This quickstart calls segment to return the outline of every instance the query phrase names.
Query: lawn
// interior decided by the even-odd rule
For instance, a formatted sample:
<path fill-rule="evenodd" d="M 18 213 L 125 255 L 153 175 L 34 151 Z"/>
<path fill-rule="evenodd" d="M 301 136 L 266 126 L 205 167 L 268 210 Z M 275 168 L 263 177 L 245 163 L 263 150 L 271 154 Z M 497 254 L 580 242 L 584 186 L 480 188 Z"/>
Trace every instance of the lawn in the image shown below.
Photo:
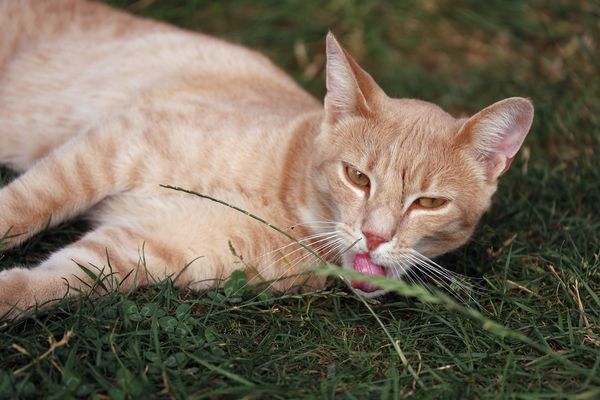
<path fill-rule="evenodd" d="M 319 98 L 324 94 L 324 36 L 330 28 L 391 96 L 415 97 L 435 102 L 456 115 L 469 114 L 507 96 L 525 96 L 535 101 L 536 115 L 532 131 L 508 174 L 503 178 L 492 209 L 486 214 L 471 242 L 438 262 L 473 279 L 481 288 L 471 295 L 454 299 L 398 285 L 399 293 L 369 302 L 362 301 L 334 279 L 326 292 L 278 296 L 245 287 L 235 278 L 224 291 L 212 290 L 203 294 L 175 289 L 169 280 L 131 293 L 118 292 L 95 300 L 86 298 L 18 322 L 0 322 L 0 398 L 249 398 L 509 398 L 530 399 L 547 398 L 600 399 L 600 22 L 600 3 L 591 1 L 389 1 L 355 0 L 300 1 L 112 0 L 113 4 L 139 14 L 213 34 L 263 51 Z M 86 223 L 74 222 L 40 234 L 19 249 L 0 255 L 0 268 L 32 263 L 81 234 Z M 0 184 L 14 177 L 7 170 L 0 170 Z"/>

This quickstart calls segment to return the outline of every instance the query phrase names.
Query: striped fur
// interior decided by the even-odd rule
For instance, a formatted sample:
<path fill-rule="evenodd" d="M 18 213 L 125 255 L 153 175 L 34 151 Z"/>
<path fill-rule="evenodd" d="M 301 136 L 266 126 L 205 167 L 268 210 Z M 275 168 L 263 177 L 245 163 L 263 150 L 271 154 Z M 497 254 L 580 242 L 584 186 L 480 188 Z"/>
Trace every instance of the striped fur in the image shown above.
<path fill-rule="evenodd" d="M 301 282 L 317 288 L 323 285 L 322 277 L 297 277 L 312 260 L 285 238 L 244 215 L 220 205 L 162 188 L 159 184 L 173 184 L 210 195 L 250 211 L 283 228 L 298 224 L 292 233 L 298 237 L 328 233 L 324 226 L 312 221 L 330 221 L 339 233 L 337 243 L 306 241 L 316 250 L 335 259 L 336 251 L 362 238 L 362 229 L 394 233 L 394 238 L 378 249 L 382 261 L 400 247 L 414 247 L 432 257 L 455 248 L 467 240 L 495 190 L 498 174 L 481 157 L 483 144 L 494 143 L 488 155 L 498 163 L 508 163 L 508 158 L 493 149 L 503 148 L 503 134 L 518 145 L 506 153 L 513 157 L 529 128 L 533 109 L 525 99 L 507 99 L 508 107 L 497 107 L 483 119 L 457 120 L 430 103 L 389 98 L 330 35 L 328 39 L 328 98 L 324 107 L 262 55 L 224 41 L 122 13 L 100 4 L 79 0 L 0 0 L 0 162 L 23 174 L 0 190 L 0 233 L 8 232 L 3 248 L 15 247 L 45 227 L 84 214 L 93 222 L 93 230 L 38 265 L 0 271 L 0 314 L 15 306 L 21 309 L 74 294 L 91 282 L 83 268 L 111 268 L 125 287 L 135 287 L 169 276 L 179 276 L 176 283 L 202 290 L 242 266 L 256 279 L 286 278 L 273 285 L 283 291 Z M 410 211 L 410 199 L 425 193 L 437 193 L 453 200 L 442 212 Z M 343 174 L 342 161 L 351 163 L 370 175 L 373 185 L 369 196 L 354 189 Z M 349 259 L 365 245 L 359 241 L 357 248 L 343 255 L 341 262 L 348 267 Z M 485 139 L 485 126 L 495 126 L 489 140 Z M 242 264 L 231 247 L 246 260 Z"/>

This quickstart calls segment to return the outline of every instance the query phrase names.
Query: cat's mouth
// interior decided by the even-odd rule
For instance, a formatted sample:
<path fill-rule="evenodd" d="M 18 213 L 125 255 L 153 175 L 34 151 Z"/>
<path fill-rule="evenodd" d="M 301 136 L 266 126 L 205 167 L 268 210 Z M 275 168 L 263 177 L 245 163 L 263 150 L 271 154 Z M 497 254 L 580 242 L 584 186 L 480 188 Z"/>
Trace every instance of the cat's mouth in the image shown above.
<path fill-rule="evenodd" d="M 372 261 L 370 255 L 367 253 L 357 253 L 352 264 L 353 269 L 356 271 L 366 275 L 386 277 L 386 271 L 385 267 L 377 264 Z M 382 289 L 377 286 L 368 282 L 360 281 L 353 281 L 350 282 L 352 287 L 366 293 L 377 295 L 375 292 Z"/>

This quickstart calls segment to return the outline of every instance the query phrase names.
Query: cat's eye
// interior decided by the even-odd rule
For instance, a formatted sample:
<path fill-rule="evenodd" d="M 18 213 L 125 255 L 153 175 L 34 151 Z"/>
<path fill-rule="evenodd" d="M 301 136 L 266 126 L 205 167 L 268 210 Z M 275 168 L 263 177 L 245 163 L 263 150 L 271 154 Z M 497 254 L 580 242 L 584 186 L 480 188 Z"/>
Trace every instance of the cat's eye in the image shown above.
<path fill-rule="evenodd" d="M 366 174 L 363 173 L 350 165 L 345 165 L 346 174 L 349 180 L 355 185 L 360 188 L 365 189 L 369 188 L 370 184 L 370 181 Z"/>
<path fill-rule="evenodd" d="M 415 202 L 415 204 L 422 208 L 431 209 L 439 208 L 440 207 L 444 205 L 449 201 L 443 198 L 423 197 L 419 197 Z"/>

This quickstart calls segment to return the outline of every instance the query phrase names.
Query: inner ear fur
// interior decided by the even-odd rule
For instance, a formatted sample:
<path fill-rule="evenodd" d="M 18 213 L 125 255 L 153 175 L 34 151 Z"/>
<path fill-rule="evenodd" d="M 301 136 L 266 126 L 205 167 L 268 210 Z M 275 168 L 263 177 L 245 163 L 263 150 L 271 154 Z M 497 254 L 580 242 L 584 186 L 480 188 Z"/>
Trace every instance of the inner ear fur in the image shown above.
<path fill-rule="evenodd" d="M 502 100 L 487 107 L 464 122 L 457 137 L 460 144 L 469 146 L 475 157 L 484 164 L 488 178 L 493 181 L 506 172 L 528 133 L 532 124 L 534 113 L 533 105 L 530 100 L 519 97 L 513 97 Z"/>
<path fill-rule="evenodd" d="M 342 47 L 331 32 L 326 37 L 326 53 L 327 57 L 326 78 L 327 94 L 325 98 L 325 109 L 328 122 L 333 124 L 347 116 L 366 115 L 370 114 L 378 96 L 383 95 L 383 91 L 369 74 L 363 70 L 347 51 Z"/>

